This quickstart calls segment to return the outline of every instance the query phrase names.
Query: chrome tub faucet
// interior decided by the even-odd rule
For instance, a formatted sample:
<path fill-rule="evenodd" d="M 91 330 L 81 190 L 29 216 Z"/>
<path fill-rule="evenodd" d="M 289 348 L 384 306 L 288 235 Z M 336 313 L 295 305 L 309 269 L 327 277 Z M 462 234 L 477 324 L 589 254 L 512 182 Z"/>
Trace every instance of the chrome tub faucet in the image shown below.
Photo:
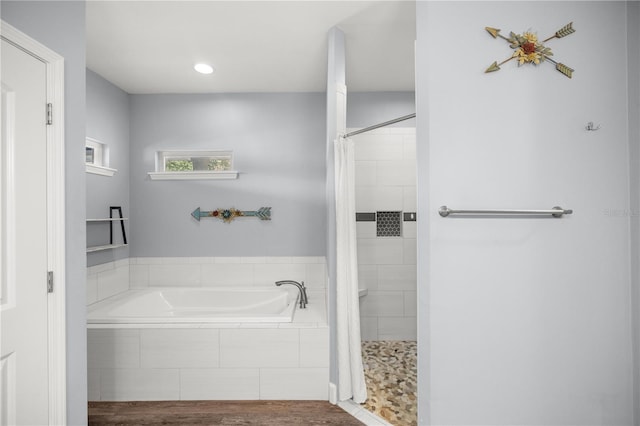
<path fill-rule="evenodd" d="M 301 309 L 305 309 L 308 302 L 308 296 L 307 298 L 306 288 L 303 280 L 301 283 L 291 280 L 283 280 L 275 282 L 276 286 L 280 286 L 284 284 L 288 284 L 296 286 L 299 290 L 300 294 L 300 301 L 299 305 Z"/>

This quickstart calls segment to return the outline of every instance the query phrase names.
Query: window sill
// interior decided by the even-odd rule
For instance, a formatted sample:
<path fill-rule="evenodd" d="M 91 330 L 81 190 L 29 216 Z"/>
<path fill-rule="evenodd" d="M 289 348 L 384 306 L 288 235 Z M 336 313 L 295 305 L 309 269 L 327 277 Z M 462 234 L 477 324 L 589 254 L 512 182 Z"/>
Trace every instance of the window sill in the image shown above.
<path fill-rule="evenodd" d="M 117 172 L 117 169 L 108 168 L 108 167 L 99 166 L 92 164 L 86 163 L 86 172 L 89 173 L 94 174 L 111 177 Z"/>
<path fill-rule="evenodd" d="M 186 171 L 184 172 L 147 172 L 151 180 L 206 180 L 229 179 L 238 179 L 238 171 Z"/>

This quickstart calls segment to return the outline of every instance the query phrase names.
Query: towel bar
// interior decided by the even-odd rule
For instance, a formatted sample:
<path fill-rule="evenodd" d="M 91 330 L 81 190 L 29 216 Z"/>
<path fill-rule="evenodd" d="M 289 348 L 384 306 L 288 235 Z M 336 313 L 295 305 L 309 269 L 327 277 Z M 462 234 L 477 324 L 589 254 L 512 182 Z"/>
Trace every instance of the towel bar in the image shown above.
<path fill-rule="evenodd" d="M 572 214 L 574 210 L 568 209 L 564 209 L 560 207 L 556 206 L 551 209 L 545 210 L 519 210 L 507 209 L 485 210 L 457 210 L 451 209 L 446 206 L 441 206 L 439 211 L 440 216 L 445 217 L 454 214 L 486 215 L 550 215 L 559 218 L 566 214 Z"/>

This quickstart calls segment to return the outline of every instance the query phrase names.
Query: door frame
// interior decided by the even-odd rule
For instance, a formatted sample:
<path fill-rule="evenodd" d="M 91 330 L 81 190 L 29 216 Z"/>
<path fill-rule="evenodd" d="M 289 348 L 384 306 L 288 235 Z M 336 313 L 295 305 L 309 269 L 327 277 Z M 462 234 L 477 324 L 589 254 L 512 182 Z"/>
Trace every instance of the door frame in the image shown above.
<path fill-rule="evenodd" d="M 64 116 L 64 58 L 45 46 L 3 21 L 0 21 L 0 37 L 29 54 L 43 61 L 46 65 L 46 102 L 52 104 L 51 124 L 46 126 L 47 152 L 47 231 L 48 235 L 47 256 L 48 271 L 54 271 L 54 289 L 47 297 L 48 319 L 48 394 L 49 406 L 48 411 L 49 424 L 66 424 L 66 405 L 67 400 L 66 389 L 66 308 L 65 304 L 66 290 L 65 203 L 65 157 Z"/>

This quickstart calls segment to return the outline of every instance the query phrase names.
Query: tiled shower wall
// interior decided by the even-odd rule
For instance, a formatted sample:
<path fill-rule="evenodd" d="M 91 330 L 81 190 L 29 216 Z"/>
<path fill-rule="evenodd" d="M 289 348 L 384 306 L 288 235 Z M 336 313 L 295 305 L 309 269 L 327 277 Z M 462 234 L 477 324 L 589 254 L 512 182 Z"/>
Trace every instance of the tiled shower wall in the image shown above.
<path fill-rule="evenodd" d="M 415 340 L 417 327 L 416 310 L 416 221 L 403 221 L 401 237 L 376 237 L 376 221 L 358 221 L 357 226 L 359 278 L 361 289 L 368 290 L 360 300 L 361 332 L 363 340 Z M 416 212 L 416 145 L 415 128 L 383 128 L 353 137 L 355 143 L 356 181 L 356 213 L 368 213 L 387 211 Z"/>

